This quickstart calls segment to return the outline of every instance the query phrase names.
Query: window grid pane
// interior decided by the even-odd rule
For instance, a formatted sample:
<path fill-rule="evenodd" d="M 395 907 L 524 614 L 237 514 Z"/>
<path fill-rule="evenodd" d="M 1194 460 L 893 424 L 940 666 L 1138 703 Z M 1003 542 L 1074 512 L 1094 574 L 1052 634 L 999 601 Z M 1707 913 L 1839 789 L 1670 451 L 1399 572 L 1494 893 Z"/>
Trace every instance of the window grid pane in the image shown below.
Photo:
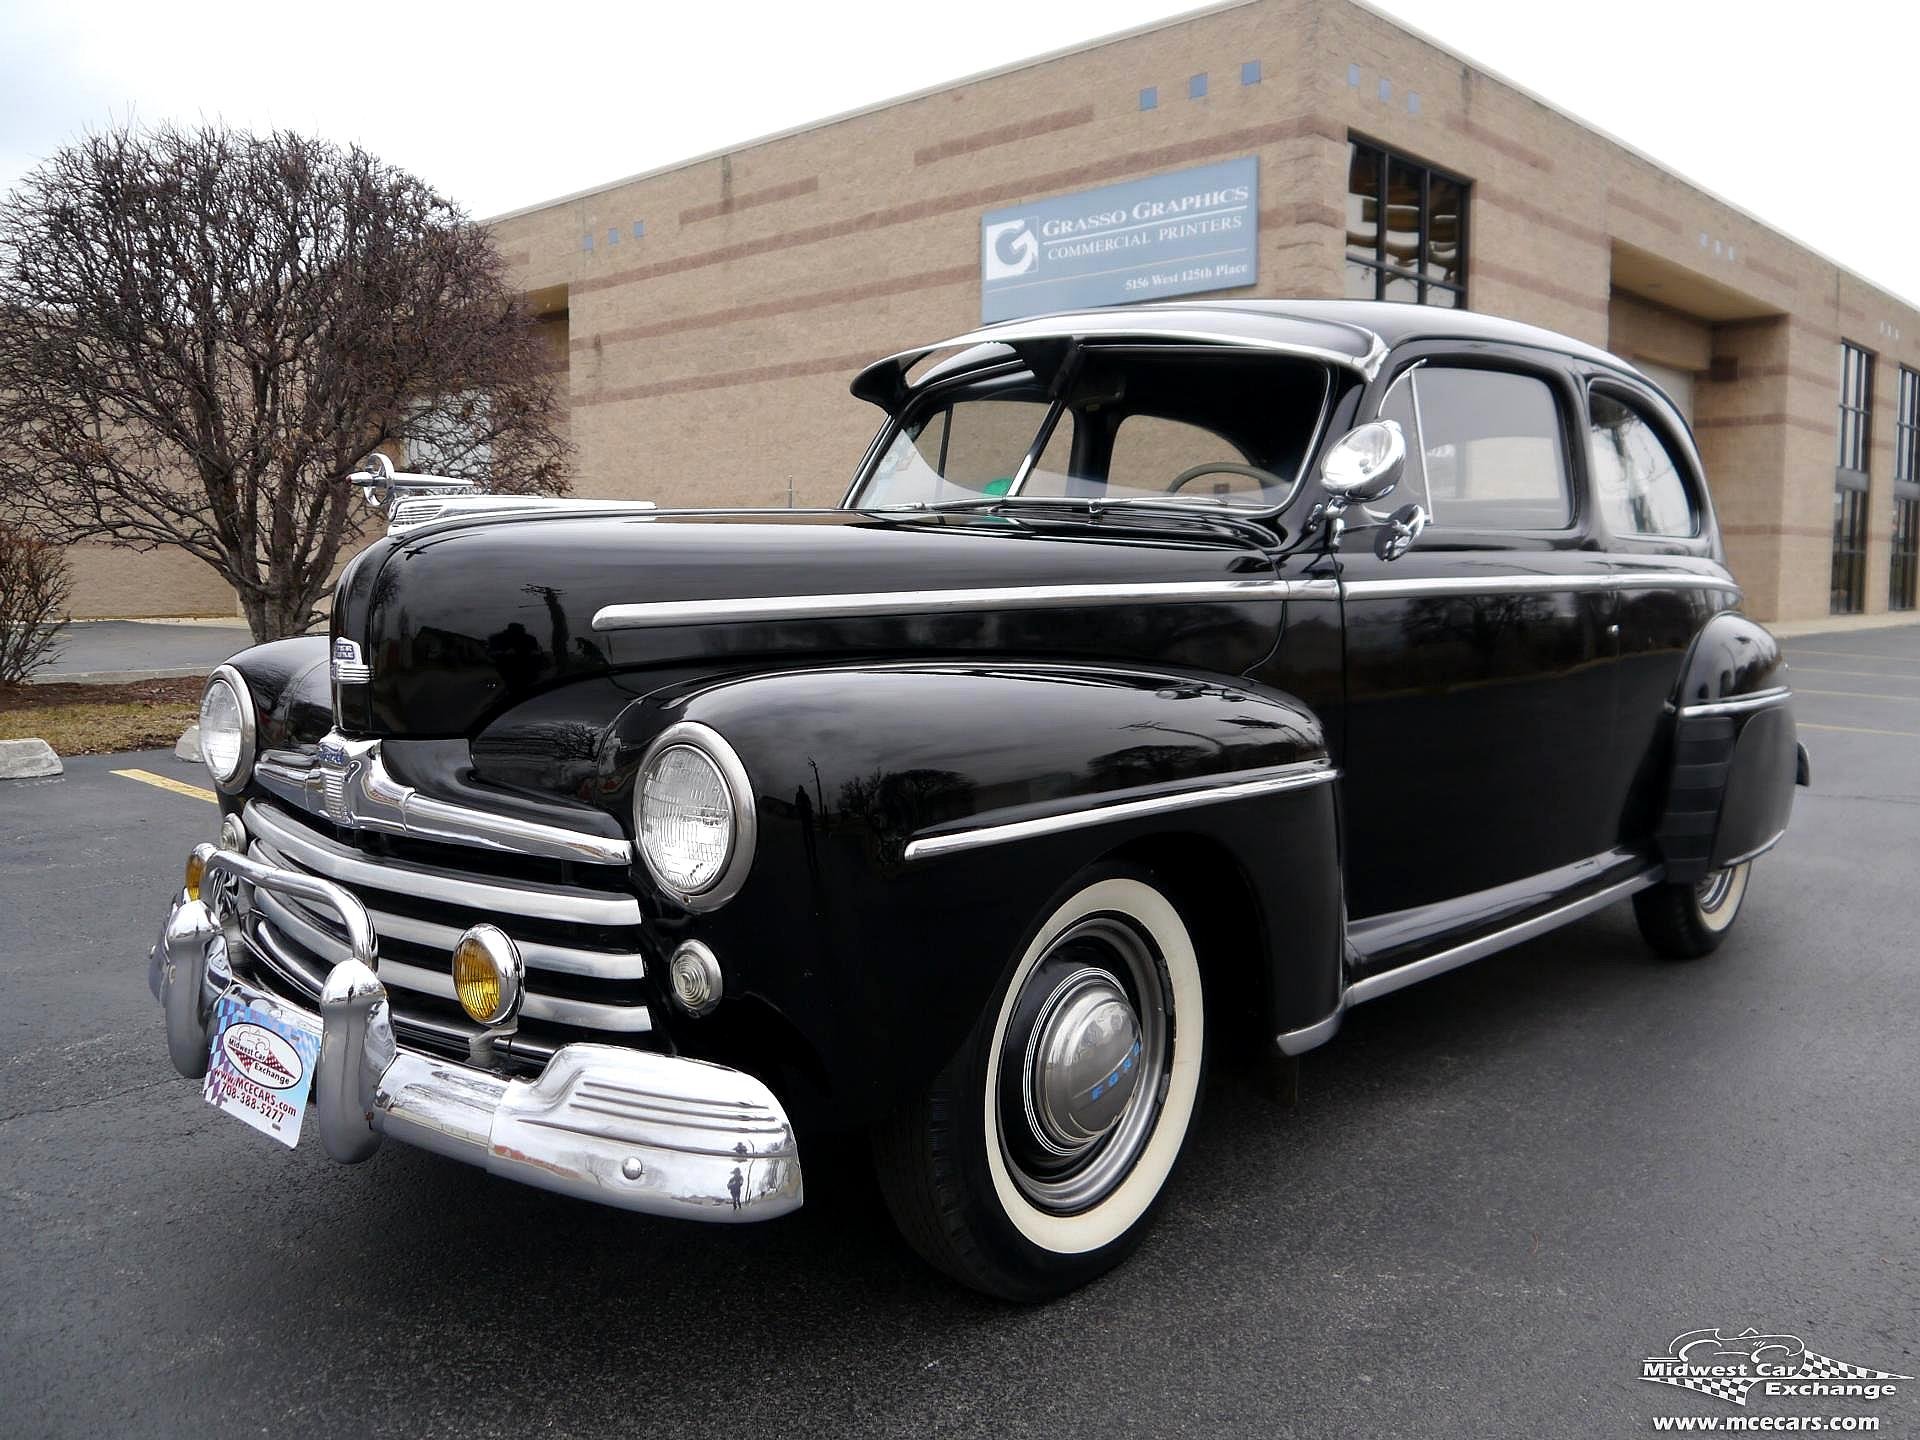
<path fill-rule="evenodd" d="M 1842 342 L 1842 369 L 1839 414 L 1839 445 L 1837 462 L 1840 468 L 1866 473 L 1870 441 L 1870 424 L 1872 389 L 1872 354 L 1847 342 Z"/>
<path fill-rule="evenodd" d="M 1891 608 L 1897 610 L 1914 610 L 1920 595 L 1920 499 L 1896 499 L 1889 602 Z"/>
<path fill-rule="evenodd" d="M 1454 308 L 1465 308 L 1467 182 L 1434 171 L 1417 162 L 1356 139 L 1350 141 L 1349 182 L 1346 210 L 1346 294 L 1348 298 L 1381 299 Z"/>
<path fill-rule="evenodd" d="M 1895 482 L 1920 482 L 1920 373 L 1901 365 L 1898 374 L 1898 395 L 1895 443 Z"/>
<path fill-rule="evenodd" d="M 1866 492 L 1852 489 L 1836 489 L 1834 496 L 1834 532 L 1830 612 L 1836 614 L 1860 613 L 1864 605 L 1866 542 Z"/>

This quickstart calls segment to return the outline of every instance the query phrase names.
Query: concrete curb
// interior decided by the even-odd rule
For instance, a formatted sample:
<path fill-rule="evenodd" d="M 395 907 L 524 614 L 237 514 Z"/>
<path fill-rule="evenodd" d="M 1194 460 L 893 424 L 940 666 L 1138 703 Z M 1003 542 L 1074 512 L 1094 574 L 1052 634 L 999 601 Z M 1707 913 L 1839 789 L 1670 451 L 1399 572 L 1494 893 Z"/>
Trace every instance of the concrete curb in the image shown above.
<path fill-rule="evenodd" d="M 61 775 L 64 768 L 59 757 L 45 740 L 37 738 L 0 740 L 0 780 L 41 778 Z"/>
<path fill-rule="evenodd" d="M 206 664 L 150 669 L 115 671 L 100 671 L 42 674 L 36 676 L 28 683 L 39 684 L 116 684 L 161 679 L 205 677 L 219 662 Z"/>

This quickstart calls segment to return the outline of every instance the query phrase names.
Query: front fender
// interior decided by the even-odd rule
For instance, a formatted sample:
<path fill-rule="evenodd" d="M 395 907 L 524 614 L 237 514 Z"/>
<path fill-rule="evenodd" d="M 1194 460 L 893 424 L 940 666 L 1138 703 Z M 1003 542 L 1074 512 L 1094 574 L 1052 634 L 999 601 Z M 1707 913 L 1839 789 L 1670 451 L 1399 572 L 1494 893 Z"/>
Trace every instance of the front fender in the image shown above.
<path fill-rule="evenodd" d="M 1240 905 L 1255 933 L 1233 936 L 1230 947 L 1256 993 L 1228 998 L 1239 1014 L 1261 1013 L 1272 1034 L 1320 1019 L 1338 1006 L 1340 889 L 1334 809 L 1325 738 L 1317 718 L 1286 694 L 1236 679 L 1043 663 L 964 666 L 923 663 L 808 669 L 737 678 L 647 697 L 621 718 L 620 748 L 631 756 L 665 725 L 688 719 L 713 727 L 741 756 L 757 799 L 759 846 L 747 883 L 731 902 L 709 915 L 661 914 L 662 946 L 696 935 L 720 958 L 730 999 L 710 1020 L 676 1025 L 676 1040 L 690 1053 L 750 1066 L 755 1057 L 726 1051 L 764 1041 L 770 1018 L 799 1037 L 802 1054 L 787 1082 L 807 1084 L 827 1117 L 847 1124 L 873 1120 L 924 1088 L 958 1047 L 1065 886 L 1088 865 L 1121 852 L 1181 881 L 1179 898 L 1199 931 Z M 1297 786 L 1260 783 L 1281 776 L 1304 776 Z M 1234 785 L 1226 799 L 1199 797 Z"/>
<path fill-rule="evenodd" d="M 1654 838 L 1669 881 L 1689 883 L 1769 848 L 1783 834 L 1791 813 L 1793 788 L 1803 768 L 1785 663 L 1778 641 L 1759 624 L 1735 612 L 1721 612 L 1704 626 L 1691 646 L 1674 697 L 1673 759 L 1664 810 Z"/>

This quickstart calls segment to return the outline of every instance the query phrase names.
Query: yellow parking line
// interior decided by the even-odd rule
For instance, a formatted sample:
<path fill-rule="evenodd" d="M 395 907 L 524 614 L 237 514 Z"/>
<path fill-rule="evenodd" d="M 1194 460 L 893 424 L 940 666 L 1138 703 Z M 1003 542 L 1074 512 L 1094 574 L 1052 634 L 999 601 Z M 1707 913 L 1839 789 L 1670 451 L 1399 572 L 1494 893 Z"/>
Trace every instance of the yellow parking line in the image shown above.
<path fill-rule="evenodd" d="M 1794 655 L 1813 655 L 1854 659 L 1866 659 L 1903 664 L 1920 664 L 1920 659 L 1910 656 L 1839 651 L 1807 649 L 1795 646 L 1787 641 L 1788 658 L 1790 663 Z"/>
<path fill-rule="evenodd" d="M 1859 678 L 1906 679 L 1920 681 L 1920 675 L 1890 674 L 1879 672 L 1865 672 L 1817 666 L 1795 664 L 1791 667 L 1793 674 L 1826 674 Z"/>
<path fill-rule="evenodd" d="M 1840 725 L 1819 724 L 1799 720 L 1798 729 L 1842 732 L 1906 738 L 1920 738 L 1920 732 L 1912 732 Z"/>
<path fill-rule="evenodd" d="M 217 803 L 217 796 L 213 791 L 140 769 L 123 769 L 112 771 L 114 775 L 138 781 L 191 798 L 198 799 L 210 803 Z"/>
<path fill-rule="evenodd" d="M 1920 700 L 1920 695 L 1893 695 L 1871 692 L 1837 691 L 1805 688 L 1796 686 L 1793 692 L 1798 695 L 1812 695 L 1841 698 L 1866 698 L 1914 702 Z"/>

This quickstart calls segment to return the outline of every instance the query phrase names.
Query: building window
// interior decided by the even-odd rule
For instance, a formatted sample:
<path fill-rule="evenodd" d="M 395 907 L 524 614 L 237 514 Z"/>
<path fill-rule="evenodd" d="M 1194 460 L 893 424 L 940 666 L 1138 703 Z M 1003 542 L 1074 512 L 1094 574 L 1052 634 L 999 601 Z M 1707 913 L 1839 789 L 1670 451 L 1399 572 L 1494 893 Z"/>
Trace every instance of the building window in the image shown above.
<path fill-rule="evenodd" d="M 1188 94 L 1190 99 L 1206 98 L 1208 91 L 1208 77 L 1206 73 L 1200 73 L 1191 76 L 1188 83 Z"/>
<path fill-rule="evenodd" d="M 1895 442 L 1894 517 L 1889 595 L 1890 609 L 1913 610 L 1920 599 L 1920 373 L 1903 366 L 1899 370 Z"/>
<path fill-rule="evenodd" d="M 1154 110 L 1158 104 L 1157 87 L 1149 86 L 1141 89 L 1139 93 L 1139 110 L 1144 111 Z"/>
<path fill-rule="evenodd" d="M 1248 86 L 1258 84 L 1262 79 L 1262 62 L 1258 60 L 1242 62 L 1240 74 L 1242 86 Z"/>
<path fill-rule="evenodd" d="M 1377 299 L 1459 308 L 1465 307 L 1468 182 L 1363 141 L 1350 142 L 1349 189 L 1347 199 L 1346 293 L 1348 298 Z"/>
<path fill-rule="evenodd" d="M 1835 614 L 1856 614 L 1864 609 L 1868 518 L 1868 460 L 1870 449 L 1873 355 L 1864 349 L 1843 341 L 1841 348 L 1842 369 L 1839 405 L 1838 450 L 1835 485 L 1830 611 Z"/>

